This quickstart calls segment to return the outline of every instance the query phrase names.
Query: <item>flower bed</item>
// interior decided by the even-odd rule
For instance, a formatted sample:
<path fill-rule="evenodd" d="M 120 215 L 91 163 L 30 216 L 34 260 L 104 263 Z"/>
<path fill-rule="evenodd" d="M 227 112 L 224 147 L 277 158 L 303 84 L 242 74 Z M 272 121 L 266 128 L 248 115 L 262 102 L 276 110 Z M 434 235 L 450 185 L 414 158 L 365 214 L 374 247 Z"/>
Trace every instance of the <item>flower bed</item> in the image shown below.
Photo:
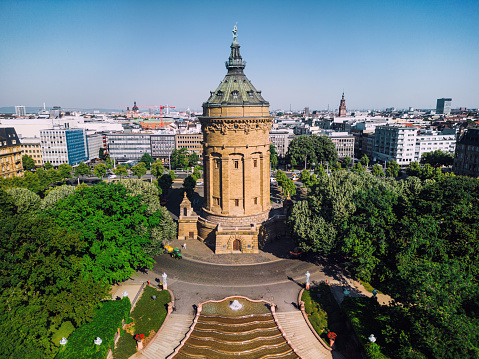
<path fill-rule="evenodd" d="M 160 291 L 150 286 L 146 286 L 134 309 L 130 315 L 133 321 L 124 331 L 122 330 L 121 336 L 113 352 L 114 359 L 127 359 L 136 352 L 136 341 L 143 336 L 145 346 L 162 325 L 167 313 L 167 304 L 171 301 L 171 297 L 168 291 Z M 156 295 L 156 300 L 151 297 Z"/>

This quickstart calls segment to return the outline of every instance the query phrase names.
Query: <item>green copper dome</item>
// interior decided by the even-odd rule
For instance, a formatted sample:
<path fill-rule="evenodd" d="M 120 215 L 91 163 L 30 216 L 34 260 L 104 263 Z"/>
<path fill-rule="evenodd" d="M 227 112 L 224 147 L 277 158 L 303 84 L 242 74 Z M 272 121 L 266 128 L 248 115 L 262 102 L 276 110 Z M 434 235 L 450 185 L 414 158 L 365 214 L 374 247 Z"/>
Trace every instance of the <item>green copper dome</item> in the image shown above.
<path fill-rule="evenodd" d="M 231 51 L 228 61 L 225 64 L 228 71 L 225 77 L 221 82 L 216 90 L 210 92 L 210 96 L 207 101 L 202 104 L 205 107 L 222 105 L 220 106 L 237 106 L 246 105 L 255 106 L 259 105 L 264 106 L 269 106 L 269 104 L 261 95 L 261 91 L 256 90 L 252 83 L 248 80 L 243 71 L 246 65 L 246 62 L 242 60 L 239 50 L 240 46 L 236 39 L 236 25 L 233 31 L 234 39 L 230 47 Z"/>

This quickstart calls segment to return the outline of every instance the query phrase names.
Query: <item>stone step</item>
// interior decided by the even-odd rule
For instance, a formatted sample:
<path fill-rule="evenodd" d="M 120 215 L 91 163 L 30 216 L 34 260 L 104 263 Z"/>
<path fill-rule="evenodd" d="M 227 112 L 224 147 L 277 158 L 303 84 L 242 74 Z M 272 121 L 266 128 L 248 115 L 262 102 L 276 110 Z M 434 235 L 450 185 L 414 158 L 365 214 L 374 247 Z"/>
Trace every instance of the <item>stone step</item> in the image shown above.
<path fill-rule="evenodd" d="M 129 359 L 162 359 L 166 358 L 172 354 L 190 328 L 193 323 L 194 315 L 175 314 L 171 314 L 167 321 L 163 324 L 162 333 L 140 353 L 134 355 Z"/>
<path fill-rule="evenodd" d="M 277 312 L 276 315 L 279 323 L 284 331 L 286 336 L 299 356 L 303 359 L 331 359 L 332 355 L 318 340 L 311 331 L 309 327 L 306 323 L 300 311 L 295 311 L 293 312 Z"/>

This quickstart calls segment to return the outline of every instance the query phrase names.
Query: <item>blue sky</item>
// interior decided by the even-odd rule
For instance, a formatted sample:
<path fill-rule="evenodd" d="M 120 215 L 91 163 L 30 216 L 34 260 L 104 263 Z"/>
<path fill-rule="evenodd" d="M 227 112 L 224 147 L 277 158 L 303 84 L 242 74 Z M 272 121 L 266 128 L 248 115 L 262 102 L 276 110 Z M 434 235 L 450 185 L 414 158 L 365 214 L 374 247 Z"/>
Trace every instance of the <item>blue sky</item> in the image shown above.
<path fill-rule="evenodd" d="M 200 110 L 210 91 L 215 89 L 226 73 L 224 62 L 229 55 L 233 26 L 238 23 L 238 40 L 243 58 L 247 63 L 245 73 L 274 109 L 301 109 L 308 105 L 312 109 L 337 108 L 344 89 L 347 108 L 364 109 L 394 107 L 434 108 L 438 97 L 453 97 L 453 107 L 479 108 L 479 1 L 398 1 L 291 1 L 103 1 L 99 0 L 11 1 L 0 0 L 0 107 L 18 105 L 41 106 L 44 101 L 49 106 L 59 105 L 65 108 L 118 108 L 131 105 L 136 100 L 139 105 L 167 105 Z"/>

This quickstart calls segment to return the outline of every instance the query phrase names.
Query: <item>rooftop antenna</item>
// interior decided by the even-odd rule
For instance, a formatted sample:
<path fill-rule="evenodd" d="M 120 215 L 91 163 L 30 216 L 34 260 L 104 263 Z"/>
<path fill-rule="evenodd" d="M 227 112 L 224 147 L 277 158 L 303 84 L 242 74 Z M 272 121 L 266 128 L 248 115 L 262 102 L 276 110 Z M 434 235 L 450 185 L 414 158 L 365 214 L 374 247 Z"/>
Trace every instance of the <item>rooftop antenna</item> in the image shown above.
<path fill-rule="evenodd" d="M 43 105 L 43 109 L 46 110 L 45 103 L 44 101 Z"/>

